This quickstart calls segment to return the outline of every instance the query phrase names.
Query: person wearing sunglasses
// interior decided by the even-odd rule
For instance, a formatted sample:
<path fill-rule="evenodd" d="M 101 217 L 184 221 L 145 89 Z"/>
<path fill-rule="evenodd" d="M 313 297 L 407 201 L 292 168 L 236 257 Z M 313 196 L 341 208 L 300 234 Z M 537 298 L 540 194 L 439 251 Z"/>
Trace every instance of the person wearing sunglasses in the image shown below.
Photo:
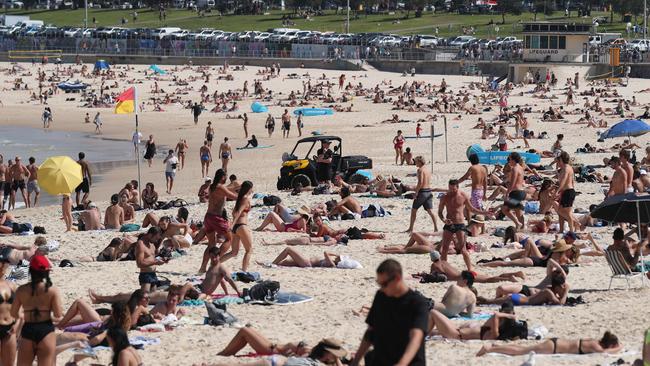
<path fill-rule="evenodd" d="M 409 288 L 403 279 L 402 267 L 396 260 L 387 259 L 378 266 L 376 273 L 376 281 L 380 288 L 376 294 L 366 320 L 368 326 L 351 366 L 357 366 L 363 357 L 367 366 L 384 365 L 405 365 L 422 366 L 426 365 L 425 357 L 424 336 L 427 332 L 429 311 L 429 302 L 419 293 Z M 373 350 L 368 352 L 372 345 Z"/>

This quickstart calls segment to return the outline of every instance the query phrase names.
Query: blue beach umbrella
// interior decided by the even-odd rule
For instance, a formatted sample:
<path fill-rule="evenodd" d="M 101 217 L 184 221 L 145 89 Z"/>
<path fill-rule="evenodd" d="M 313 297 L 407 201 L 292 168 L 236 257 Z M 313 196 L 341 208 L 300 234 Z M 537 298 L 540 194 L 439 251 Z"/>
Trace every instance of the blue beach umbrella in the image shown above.
<path fill-rule="evenodd" d="M 601 139 L 613 138 L 622 137 L 633 137 L 640 136 L 649 132 L 650 132 L 650 125 L 644 121 L 636 119 L 632 120 L 627 119 L 614 125 L 603 133 L 601 135 Z"/>

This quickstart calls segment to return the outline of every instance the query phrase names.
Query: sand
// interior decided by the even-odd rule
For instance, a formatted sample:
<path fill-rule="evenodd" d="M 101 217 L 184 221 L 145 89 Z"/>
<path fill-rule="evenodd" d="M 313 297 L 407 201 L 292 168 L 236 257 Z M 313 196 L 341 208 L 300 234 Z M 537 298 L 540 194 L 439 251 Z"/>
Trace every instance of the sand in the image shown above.
<path fill-rule="evenodd" d="M 228 308 L 244 324 L 251 324 L 276 343 L 304 340 L 313 345 L 325 336 L 342 339 L 349 350 L 356 350 L 365 328 L 364 318 L 353 315 L 352 311 L 370 304 L 377 288 L 374 279 L 375 267 L 388 256 L 376 253 L 377 245 L 405 244 L 409 237 L 402 232 L 408 227 L 409 200 L 361 198 L 362 203 L 378 202 L 393 213 L 390 217 L 332 223 L 336 229 L 353 225 L 386 232 L 386 240 L 354 242 L 347 246 L 326 249 L 358 259 L 365 268 L 354 270 L 322 269 L 269 269 L 253 264 L 250 269 L 261 273 L 264 278 L 280 281 L 283 290 L 314 296 L 314 301 L 289 307 L 234 305 Z M 531 326 L 546 326 L 552 336 L 575 338 L 582 337 L 599 338 L 605 330 L 614 331 L 631 354 L 608 356 L 599 355 L 562 358 L 543 356 L 537 357 L 537 365 L 585 365 L 608 364 L 620 358 L 630 362 L 639 355 L 643 331 L 647 326 L 644 299 L 649 291 L 637 288 L 624 291 L 625 281 L 615 281 L 615 289 L 607 291 L 610 271 L 603 257 L 584 261 L 570 273 L 571 296 L 582 295 L 587 304 L 574 307 L 517 307 L 517 315 Z M 234 147 L 245 145 L 241 120 L 223 118 L 226 114 L 203 112 L 196 127 L 188 110 L 176 105 L 164 105 L 165 112 L 152 112 L 153 106 L 148 104 L 146 112 L 139 114 L 142 135 L 154 134 L 158 145 L 174 146 L 180 138 L 187 139 L 190 146 L 186 168 L 178 173 L 173 196 L 164 195 L 164 165 L 158 157 L 151 168 L 142 164 L 142 183 L 153 182 L 162 198 L 181 197 L 192 203 L 189 208 L 192 219 L 202 219 L 206 207 L 197 203 L 196 192 L 201 182 L 198 151 L 202 142 L 207 121 L 212 121 L 216 130 L 215 149 L 226 135 Z M 375 104 L 358 96 L 353 100 L 355 112 L 305 118 L 303 136 L 314 130 L 342 137 L 344 154 L 362 154 L 373 158 L 374 174 L 393 175 L 415 184 L 414 167 L 394 165 L 394 153 L 391 142 L 396 130 L 401 129 L 408 135 L 415 135 L 415 123 L 393 124 L 376 124 L 397 112 L 402 119 L 416 120 L 428 114 L 392 110 L 391 104 Z M 284 107 L 272 106 L 269 111 L 278 119 L 275 135 L 269 139 L 264 128 L 265 114 L 250 113 L 251 98 L 245 98 L 237 114 L 247 112 L 250 118 L 249 128 L 268 149 L 235 151 L 229 170 L 243 180 L 253 180 L 256 192 L 277 194 L 291 207 L 325 201 L 331 197 L 303 194 L 295 198 L 274 190 L 283 153 L 291 150 L 297 139 L 294 121 L 289 139 L 282 139 L 279 120 Z M 160 338 L 162 345 L 149 347 L 140 352 L 146 365 L 187 365 L 208 362 L 236 362 L 242 359 L 216 357 L 237 329 L 192 325 L 167 332 L 143 335 Z M 55 268 L 52 281 L 62 290 L 65 308 L 92 289 L 102 294 L 131 291 L 138 287 L 135 262 L 83 263 L 74 268 Z M 444 138 L 435 142 L 434 186 L 445 187 L 448 179 L 460 177 L 468 167 L 465 150 L 470 143 L 481 143 L 485 148 L 495 141 L 480 140 L 480 130 L 471 129 L 480 117 L 490 120 L 499 112 L 495 105 L 491 111 L 477 115 L 447 115 L 448 163 L 445 159 Z M 85 256 L 96 256 L 117 233 L 109 231 L 65 233 L 58 206 L 15 211 L 19 219 L 47 227 L 47 237 L 61 242 L 61 249 L 51 256 L 55 259 L 78 259 Z M 93 133 L 95 125 L 82 123 L 85 112 L 102 111 L 104 138 L 129 140 L 134 129 L 133 116 L 112 114 L 112 110 L 80 108 L 76 102 L 65 102 L 66 94 L 61 92 L 48 100 L 54 114 L 53 129 Z M 473 357 L 483 342 L 430 341 L 426 343 L 428 365 L 519 365 L 524 357 L 508 358 L 499 356 Z M 0 124 L 39 127 L 43 105 L 29 101 L 26 91 L 3 91 Z M 558 133 L 565 133 L 564 147 L 570 153 L 587 142 L 595 143 L 597 130 L 567 123 L 543 123 L 538 112 L 527 115 L 534 132 L 547 131 L 552 138 Z M 439 302 L 449 284 L 419 284 L 409 274 L 429 270 L 429 255 L 396 255 L 404 267 L 407 284 Z M 439 85 L 443 75 L 418 75 L 414 78 L 371 70 L 345 73 L 348 81 L 370 87 L 390 79 L 394 87 L 417 79 Z M 136 176 L 135 166 L 114 170 L 93 188 L 91 198 L 104 210 L 110 195 Z M 204 246 L 190 248 L 188 255 L 159 268 L 159 273 L 179 284 L 197 272 Z M 324 73 L 334 84 L 341 72 L 309 69 L 283 69 L 281 78 L 262 82 L 285 98 L 291 90 L 302 91 L 302 80 L 283 80 L 282 75 L 310 73 L 314 79 Z M 282 246 L 264 246 L 261 240 L 278 241 L 296 235 L 281 233 L 254 233 L 254 260 L 270 261 L 282 250 Z M 258 68 L 248 67 L 246 71 L 233 71 L 234 81 L 215 81 L 215 67 L 207 93 L 239 89 L 247 79 L 251 92 Z M 119 92 L 131 85 L 126 81 L 136 78 L 141 100 L 148 100 L 153 79 L 144 79 L 144 66 L 134 66 L 112 91 Z M 576 208 L 602 201 L 600 184 L 579 184 Z M 519 91 L 533 89 L 528 86 L 515 91 L 509 99 L 511 105 L 531 106 L 535 110 L 548 109 L 549 101 L 516 96 Z M 645 94 L 634 93 L 645 87 L 645 80 L 631 80 L 630 87 L 618 89 L 629 99 L 635 94 L 640 103 L 650 102 Z M 173 90 L 171 75 L 183 78 L 197 74 L 189 70 L 171 71 L 169 76 L 158 77 L 158 84 L 167 91 Z M 455 91 L 481 78 L 446 75 L 445 79 Z M 415 155 L 430 156 L 430 142 L 426 140 L 407 140 Z M 525 268 L 526 284 L 534 284 L 542 278 L 545 270 L 540 268 Z M 577 162 L 596 164 L 609 154 L 576 155 Z M 430 219 L 421 211 L 415 231 L 432 231 Z M 472 254 L 473 260 L 506 255 L 510 250 L 498 250 Z M 192 89 L 183 99 L 197 101 L 198 91 L 203 81 L 190 82 Z M 497 284 L 476 284 L 479 294 L 492 296 Z M 325 247 L 296 247 L 304 255 L 319 256 Z M 548 150 L 554 140 L 531 140 L 531 147 Z M 28 244 L 34 237 L 6 237 L 3 241 Z M 203 307 L 188 308 L 192 317 L 199 319 L 206 313 Z M 486 235 L 473 240 L 490 245 L 499 241 L 496 237 Z M 256 208 L 251 213 L 251 225 L 260 224 L 262 213 Z M 602 235 L 601 243 L 610 243 L 611 229 L 595 230 Z M 242 256 L 226 263 L 231 270 L 240 269 Z M 9 88 L 14 76 L 0 75 L 1 84 Z M 509 226 L 509 221 L 489 221 L 489 228 Z M 37 88 L 35 76 L 22 76 L 32 89 Z M 553 93 L 559 96 L 554 105 L 565 102 L 559 85 Z M 111 353 L 103 350 L 99 355 L 102 363 L 107 364 Z M 451 256 L 449 261 L 461 268 L 461 256 Z M 481 272 L 496 274 L 507 270 L 479 268 Z M 643 147 L 649 142 L 646 136 L 634 140 Z M 35 74 L 39 66 L 22 65 Z M 615 141 L 608 140 L 595 146 L 611 146 Z M 66 352 L 58 358 L 62 363 L 71 356 Z M 100 79 L 87 79 L 96 89 Z M 642 107 L 636 106 L 632 112 L 641 115 Z M 610 124 L 621 118 L 606 116 Z M 374 125 L 369 128 L 354 128 L 359 124 Z M 436 126 L 437 132 L 443 128 L 440 119 Z M 138 212 L 137 221 L 141 220 L 145 212 Z M 567 116 L 572 123 L 580 117 Z M 49 64 L 46 69 L 50 73 L 55 67 Z M 604 97 L 602 105 L 611 106 Z M 521 139 L 514 146 L 524 146 Z M 333 96 L 340 95 L 335 86 Z M 428 133 L 428 123 L 422 125 Z"/>

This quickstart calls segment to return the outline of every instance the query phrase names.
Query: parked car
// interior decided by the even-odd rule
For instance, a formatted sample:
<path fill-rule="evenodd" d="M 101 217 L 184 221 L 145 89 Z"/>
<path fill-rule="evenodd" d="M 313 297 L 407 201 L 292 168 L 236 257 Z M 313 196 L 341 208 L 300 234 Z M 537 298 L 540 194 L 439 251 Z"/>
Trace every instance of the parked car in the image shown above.
<path fill-rule="evenodd" d="M 461 47 L 461 48 L 467 45 L 471 41 L 477 38 L 470 36 L 459 36 L 449 43 L 450 46 L 455 47 Z"/>
<path fill-rule="evenodd" d="M 438 38 L 434 36 L 426 35 L 420 35 L 418 36 L 419 40 L 419 43 L 420 47 L 428 47 L 433 48 L 437 46 L 438 44 Z"/>
<path fill-rule="evenodd" d="M 628 48 L 642 52 L 647 52 L 650 48 L 650 40 L 648 39 L 636 39 L 631 41 L 630 41 L 628 45 Z"/>
<path fill-rule="evenodd" d="M 81 37 L 82 35 L 82 29 L 80 28 L 70 28 L 64 31 L 64 37 L 73 38 Z"/>

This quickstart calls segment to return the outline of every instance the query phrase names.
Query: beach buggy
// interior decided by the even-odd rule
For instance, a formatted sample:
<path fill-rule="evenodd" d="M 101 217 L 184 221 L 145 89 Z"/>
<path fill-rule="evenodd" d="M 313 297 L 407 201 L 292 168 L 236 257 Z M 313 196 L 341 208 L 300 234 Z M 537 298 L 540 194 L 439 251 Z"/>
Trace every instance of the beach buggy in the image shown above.
<path fill-rule="evenodd" d="M 292 152 L 283 154 L 283 162 L 277 184 L 279 190 L 295 188 L 299 185 L 303 187 L 314 186 L 318 185 L 316 171 L 316 151 L 321 147 L 321 141 L 327 140 L 331 141 L 332 145 L 333 157 L 331 166 L 333 171 L 331 175 L 341 174 L 346 182 L 353 183 L 359 183 L 364 179 L 364 175 L 358 173 L 359 170 L 372 168 L 372 160 L 365 156 L 356 155 L 350 156 L 342 156 L 342 141 L 340 137 L 334 136 L 314 136 L 300 139 L 296 144 Z M 304 158 L 299 158 L 299 156 L 304 156 Z"/>

